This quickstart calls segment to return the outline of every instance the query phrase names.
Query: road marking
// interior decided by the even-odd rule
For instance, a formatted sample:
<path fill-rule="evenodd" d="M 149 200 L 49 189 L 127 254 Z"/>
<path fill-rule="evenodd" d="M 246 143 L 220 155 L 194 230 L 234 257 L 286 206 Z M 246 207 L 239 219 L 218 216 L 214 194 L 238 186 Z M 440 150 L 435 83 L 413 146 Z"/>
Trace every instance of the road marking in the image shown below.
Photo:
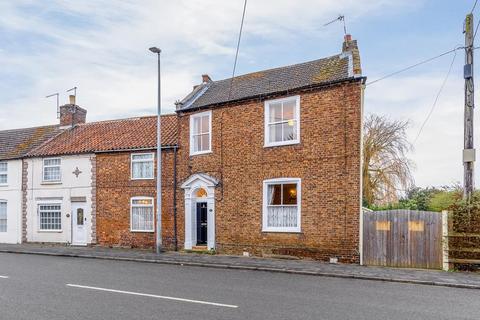
<path fill-rule="evenodd" d="M 65 284 L 70 287 L 87 289 L 101 291 L 126 294 L 140 296 L 156 298 L 161 299 L 171 300 L 185 302 L 200 304 L 216 306 L 230 308 L 239 308 L 235 305 L 224 304 L 212 302 L 198 300 L 194 300 L 182 298 L 165 296 L 150 294 L 134 292 L 118 290 L 103 288 L 87 286 L 72 284 Z"/>
<path fill-rule="evenodd" d="M 10 278 L 7 276 L 1 276 L 0 274 L 0 278 L 6 279 Z"/>

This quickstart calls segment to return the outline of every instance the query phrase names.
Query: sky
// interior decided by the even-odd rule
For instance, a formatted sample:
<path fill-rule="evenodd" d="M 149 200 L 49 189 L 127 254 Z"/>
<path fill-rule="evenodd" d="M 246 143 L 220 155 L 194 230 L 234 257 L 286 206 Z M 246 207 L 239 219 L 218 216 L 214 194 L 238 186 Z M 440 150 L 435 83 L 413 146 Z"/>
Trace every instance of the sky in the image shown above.
<path fill-rule="evenodd" d="M 0 0 L 0 130 L 57 123 L 55 98 L 44 97 L 59 91 L 61 105 L 68 100 L 68 89 L 77 86 L 77 103 L 88 110 L 87 121 L 102 120 L 154 114 L 156 110 L 156 57 L 147 50 L 153 45 L 162 48 L 162 106 L 164 114 L 174 112 L 174 101 L 180 100 L 191 91 L 192 86 L 201 83 L 201 74 L 209 74 L 213 81 L 231 77 L 244 0 L 170 0 L 117 1 L 111 0 L 18 1 Z M 368 82 L 464 44 L 463 21 L 473 7 L 474 0 L 297 0 L 248 0 L 247 8 L 237 67 L 237 75 L 316 59 L 340 53 L 343 39 L 342 23 L 324 24 L 343 14 L 346 18 L 347 30 L 359 43 L 363 72 Z M 365 114 L 374 113 L 396 120 L 409 121 L 408 136 L 415 146 L 409 156 L 415 164 L 414 177 L 417 186 L 442 186 L 462 181 L 463 117 L 463 75 L 464 51 L 458 50 L 454 60 L 453 53 L 408 71 L 367 86 L 365 92 Z M 419 135 L 419 130 L 430 111 L 453 60 L 452 70 L 430 117 Z M 475 141 L 480 141 L 480 130 L 476 130 Z M 473 13 L 480 17 L 480 3 Z M 480 181 L 480 170 L 475 170 L 476 180 Z"/>

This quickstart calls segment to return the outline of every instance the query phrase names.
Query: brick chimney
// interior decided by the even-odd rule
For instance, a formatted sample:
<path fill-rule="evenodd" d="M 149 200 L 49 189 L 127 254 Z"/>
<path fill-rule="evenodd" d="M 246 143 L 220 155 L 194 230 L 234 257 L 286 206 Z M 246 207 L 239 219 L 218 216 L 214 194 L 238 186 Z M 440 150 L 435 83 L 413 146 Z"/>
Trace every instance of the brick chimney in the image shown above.
<path fill-rule="evenodd" d="M 352 36 L 349 34 L 344 35 L 344 40 L 342 48 L 342 52 L 345 53 L 350 53 L 352 54 L 353 66 L 353 74 L 356 75 L 361 75 L 362 73 L 360 59 L 359 48 L 358 50 L 357 40 L 352 40 Z"/>
<path fill-rule="evenodd" d="M 60 106 L 60 126 L 63 127 L 74 126 L 78 124 L 82 124 L 86 122 L 86 117 L 87 111 L 76 104 L 75 97 L 74 95 L 69 95 L 69 104 L 67 104 Z"/>
<path fill-rule="evenodd" d="M 202 81 L 203 83 L 207 83 L 212 81 L 209 75 L 208 74 L 204 74 L 203 76 L 202 74 Z"/>

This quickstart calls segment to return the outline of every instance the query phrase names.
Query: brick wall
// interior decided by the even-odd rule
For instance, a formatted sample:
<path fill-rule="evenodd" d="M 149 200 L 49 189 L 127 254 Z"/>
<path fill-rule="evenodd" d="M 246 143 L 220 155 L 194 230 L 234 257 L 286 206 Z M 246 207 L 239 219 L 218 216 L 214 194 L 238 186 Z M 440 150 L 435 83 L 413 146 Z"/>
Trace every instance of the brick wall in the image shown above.
<path fill-rule="evenodd" d="M 27 242 L 27 199 L 28 177 L 28 162 L 23 159 L 22 162 L 22 207 L 21 205 L 22 211 L 22 243 Z"/>
<path fill-rule="evenodd" d="M 127 247 L 150 248 L 155 246 L 155 232 L 130 232 L 130 198 L 139 196 L 156 197 L 156 180 L 131 180 L 130 165 L 131 152 L 117 152 L 115 153 L 101 153 L 96 155 L 96 179 L 97 183 L 96 192 L 96 230 L 97 244 L 105 246 L 114 246 Z M 162 169 L 162 212 L 163 242 L 166 247 L 172 249 L 174 240 L 173 215 L 173 165 L 174 153 L 172 149 L 162 152 Z M 146 152 L 156 152 L 152 150 Z"/>
<path fill-rule="evenodd" d="M 91 206 L 91 214 L 92 218 L 91 227 L 91 238 L 92 236 L 91 242 L 92 244 L 96 244 L 97 240 L 96 233 L 96 207 L 97 203 L 96 198 L 96 188 L 97 184 L 96 175 L 96 160 L 95 155 L 90 158 L 91 164 L 91 185 L 92 189 Z"/>
<path fill-rule="evenodd" d="M 256 100 L 237 105 L 213 109 L 212 140 L 213 153 L 189 157 L 189 113 L 180 115 L 179 126 L 178 179 L 179 185 L 192 174 L 199 172 L 206 173 L 220 180 L 220 185 L 215 189 L 216 233 L 216 247 L 218 252 L 240 254 L 245 250 L 256 255 L 271 254 L 284 254 L 323 259 L 336 255 L 341 261 L 358 262 L 360 194 L 361 85 L 358 81 L 330 87 L 315 91 L 301 93 L 301 141 L 299 145 L 264 148 L 264 101 Z M 301 233 L 272 233 L 262 232 L 263 180 L 284 177 L 302 178 Z M 184 223 L 184 192 L 179 188 L 178 195 L 179 225 Z M 178 235 L 183 239 L 183 232 Z"/>

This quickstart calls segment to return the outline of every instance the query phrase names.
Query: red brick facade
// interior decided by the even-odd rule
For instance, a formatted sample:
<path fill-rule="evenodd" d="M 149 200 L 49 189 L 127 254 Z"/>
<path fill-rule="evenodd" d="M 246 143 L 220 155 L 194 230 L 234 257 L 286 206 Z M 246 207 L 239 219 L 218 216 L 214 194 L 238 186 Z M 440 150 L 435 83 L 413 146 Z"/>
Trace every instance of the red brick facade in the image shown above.
<path fill-rule="evenodd" d="M 150 248 L 155 246 L 155 232 L 130 232 L 130 198 L 143 196 L 156 198 L 156 179 L 142 180 L 132 180 L 130 163 L 131 153 L 155 153 L 155 149 L 146 151 L 103 153 L 97 154 L 96 160 L 97 180 L 96 192 L 97 202 L 96 231 L 98 244 L 103 246 Z M 166 247 L 174 249 L 173 194 L 174 183 L 173 179 L 174 148 L 162 152 L 162 188 L 163 192 L 162 201 L 162 212 L 163 240 Z"/>
<path fill-rule="evenodd" d="M 313 90 L 291 93 L 300 95 L 300 144 L 275 147 L 264 147 L 264 99 L 252 100 L 234 105 L 213 107 L 212 112 L 212 153 L 189 156 L 189 118 L 194 112 L 178 114 L 177 192 L 177 232 L 179 249 L 183 248 L 185 236 L 185 215 L 184 190 L 179 186 L 194 173 L 205 173 L 220 181 L 215 190 L 215 246 L 218 253 L 241 254 L 245 251 L 257 255 L 281 254 L 323 259 L 338 257 L 340 261 L 359 262 L 360 175 L 361 107 L 362 86 L 359 80 Z M 97 153 L 97 236 L 99 245 L 142 247 L 155 247 L 155 233 L 130 232 L 130 198 L 137 196 L 155 196 L 155 180 L 130 180 L 130 152 Z M 301 233 L 262 232 L 263 180 L 284 177 L 301 178 Z M 173 190 L 174 150 L 163 151 L 163 211 L 163 241 L 168 248 L 173 248 L 174 237 L 173 200 Z"/>
<path fill-rule="evenodd" d="M 205 173 L 219 180 L 219 186 L 215 189 L 216 251 L 223 253 L 241 254 L 245 251 L 258 255 L 273 254 L 282 254 L 324 259 L 335 256 L 342 261 L 358 262 L 359 256 L 360 179 L 361 105 L 362 89 L 359 80 L 309 92 L 295 93 L 300 95 L 300 117 L 301 135 L 299 144 L 290 146 L 264 147 L 264 100 L 255 100 L 235 105 L 213 108 L 212 121 L 212 154 L 189 156 L 189 113 L 179 114 L 179 129 L 178 178 L 182 182 L 195 173 Z M 302 187 L 301 198 L 301 233 L 290 233 L 262 232 L 263 180 L 284 177 L 301 178 Z M 184 217 L 184 192 L 178 189 L 178 217 Z"/>

